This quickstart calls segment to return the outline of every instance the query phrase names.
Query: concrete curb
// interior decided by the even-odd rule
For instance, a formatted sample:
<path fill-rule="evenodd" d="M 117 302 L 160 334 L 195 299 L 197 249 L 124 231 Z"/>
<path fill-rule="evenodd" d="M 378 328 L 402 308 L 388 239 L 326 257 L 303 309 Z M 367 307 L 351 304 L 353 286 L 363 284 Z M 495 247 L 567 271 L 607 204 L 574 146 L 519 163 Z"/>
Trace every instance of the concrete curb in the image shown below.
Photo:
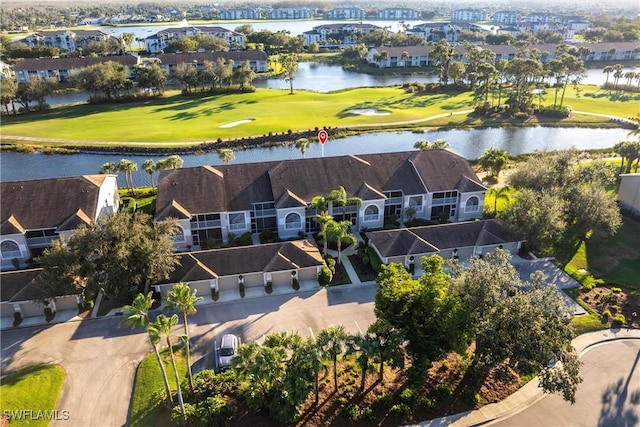
<path fill-rule="evenodd" d="M 420 422 L 415 426 L 426 427 L 456 426 L 465 427 L 471 427 L 485 425 L 510 417 L 524 410 L 542 399 L 545 395 L 539 387 L 539 379 L 536 377 L 504 400 L 483 407 L 477 410 L 450 415 L 440 418 Z M 616 330 L 609 329 L 600 331 L 589 332 L 576 337 L 572 342 L 581 359 L 591 348 L 610 342 L 621 340 L 640 340 L 640 329 L 622 329 Z"/>

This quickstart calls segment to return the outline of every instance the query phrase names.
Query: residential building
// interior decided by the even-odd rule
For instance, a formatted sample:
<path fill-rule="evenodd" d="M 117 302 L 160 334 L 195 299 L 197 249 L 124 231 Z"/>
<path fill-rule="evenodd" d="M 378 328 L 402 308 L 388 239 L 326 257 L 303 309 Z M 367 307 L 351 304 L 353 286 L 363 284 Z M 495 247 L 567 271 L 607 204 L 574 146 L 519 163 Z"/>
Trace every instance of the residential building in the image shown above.
<path fill-rule="evenodd" d="M 274 9 L 269 12 L 269 18 L 272 19 L 290 20 L 293 19 L 308 19 L 313 17 L 313 11 L 308 8 L 303 7 L 301 8 L 278 8 Z"/>
<path fill-rule="evenodd" d="M 167 280 L 153 286 L 164 298 L 176 283 L 186 283 L 200 296 L 211 296 L 215 290 L 220 293 L 239 292 L 239 284 L 243 284 L 245 289 L 266 287 L 270 283 L 273 290 L 279 287 L 292 287 L 294 278 L 300 282 L 313 281 L 315 286 L 323 263 L 323 259 L 317 247 L 306 240 L 292 241 L 185 253 L 180 255 L 180 263 Z"/>
<path fill-rule="evenodd" d="M 310 205 L 315 196 L 326 195 L 343 185 L 349 197 L 358 197 L 364 202 L 360 205 L 340 206 L 329 204 L 328 209 L 335 219 L 350 221 L 354 226 L 373 229 L 382 227 L 386 218 L 419 218 L 458 221 L 481 218 L 483 209 L 485 188 L 472 170 L 467 160 L 448 150 L 430 150 L 303 159 L 261 163 L 195 167 L 163 171 L 159 177 L 156 220 L 161 221 L 170 217 L 176 218 L 181 231 L 175 240 L 177 250 L 199 250 L 208 239 L 219 242 L 227 241 L 230 234 L 258 233 L 264 230 L 272 230 L 284 239 L 295 237 L 319 229 L 314 219 L 317 212 Z"/>
<path fill-rule="evenodd" d="M 111 35 L 99 30 L 59 30 L 55 31 L 40 31 L 26 37 L 20 41 L 32 47 L 40 47 L 57 48 L 63 51 L 75 51 L 93 41 L 105 41 L 111 37 Z"/>
<path fill-rule="evenodd" d="M 139 57 L 132 55 L 122 55 L 118 56 L 98 57 L 79 57 L 57 58 L 31 58 L 19 60 L 13 67 L 18 83 L 28 83 L 33 77 L 46 78 L 56 77 L 60 82 L 67 82 L 74 73 L 79 71 L 83 68 L 97 64 L 112 61 L 122 65 L 126 68 L 128 77 L 132 77 L 134 68 L 139 62 Z"/>
<path fill-rule="evenodd" d="M 376 30 L 381 30 L 382 28 L 378 26 L 370 24 L 354 23 L 346 23 L 344 24 L 329 24 L 317 26 L 311 30 L 303 33 L 305 40 L 305 46 L 315 42 L 324 47 L 346 47 L 358 44 L 358 36 L 364 34 L 368 34 Z"/>
<path fill-rule="evenodd" d="M 463 30 L 472 29 L 469 27 L 464 27 L 460 24 L 456 24 L 449 22 L 428 22 L 426 23 L 414 25 L 411 29 L 407 30 L 407 32 L 423 38 L 429 42 L 437 43 L 439 40 L 445 39 L 449 42 L 453 43 L 458 42 L 458 35 Z"/>
<path fill-rule="evenodd" d="M 219 19 L 224 20 L 255 20 L 262 19 L 262 15 L 259 9 L 252 9 L 245 8 L 241 9 L 227 9 L 219 11 Z"/>
<path fill-rule="evenodd" d="M 15 263 L 22 265 L 32 258 L 41 254 L 44 249 L 50 247 L 52 241 L 62 236 L 68 238 L 79 226 L 91 224 L 100 217 L 109 215 L 117 211 L 120 203 L 117 188 L 116 175 L 86 175 L 74 177 L 1 182 L 0 186 L 2 203 L 0 207 L 0 258 L 2 270 L 15 268 Z"/>
<path fill-rule="evenodd" d="M 486 11 L 479 9 L 457 9 L 452 12 L 451 19 L 453 21 L 482 21 L 487 20 L 487 15 Z"/>
<path fill-rule="evenodd" d="M 393 8 L 387 8 L 383 9 L 378 12 L 378 19 L 385 20 L 415 20 L 420 19 L 421 15 L 417 10 L 408 8 L 400 8 L 397 7 Z"/>
<path fill-rule="evenodd" d="M 389 230 L 385 230 L 365 233 L 369 240 L 369 245 L 376 253 L 385 265 L 392 262 L 404 264 L 408 269 L 413 264 L 414 268 L 420 268 L 422 256 L 439 255 L 446 259 L 458 258 L 462 260 L 492 252 L 498 248 L 503 249 L 515 255 L 520 249 L 522 240 L 499 219 L 483 220 Z"/>
<path fill-rule="evenodd" d="M 621 207 L 637 215 L 640 215 L 640 173 L 636 173 L 632 174 L 620 174 L 621 181 L 618 193 L 618 201 Z"/>
<path fill-rule="evenodd" d="M 502 25 L 515 25 L 519 23 L 521 18 L 520 13 L 513 11 L 498 11 L 494 13 L 492 18 L 493 22 L 498 23 Z"/>
<path fill-rule="evenodd" d="M 50 308 L 53 313 L 64 310 L 75 310 L 77 311 L 82 300 L 80 296 L 82 289 L 78 287 L 78 292 L 72 295 L 60 294 L 46 300 L 46 305 L 40 301 L 41 295 L 37 290 L 38 286 L 36 280 L 42 270 L 40 269 L 30 269 L 26 270 L 10 271 L 0 273 L 0 318 L 14 317 L 17 312 L 22 320 L 27 317 L 43 316 L 45 313 L 45 308 Z"/>
<path fill-rule="evenodd" d="M 254 50 L 246 51 L 193 52 L 185 53 L 172 53 L 160 54 L 155 57 L 159 60 L 159 65 L 166 70 L 169 76 L 172 75 L 179 64 L 189 64 L 195 66 L 197 70 L 201 70 L 204 66 L 206 61 L 216 62 L 219 58 L 223 58 L 226 62 L 233 61 L 233 67 L 237 69 L 244 61 L 248 61 L 252 69 L 258 73 L 268 71 L 268 56 L 264 51 Z"/>
<path fill-rule="evenodd" d="M 430 55 L 435 48 L 435 45 L 422 45 L 418 46 L 408 46 L 394 47 L 388 46 L 376 47 L 369 50 L 367 54 L 367 62 L 380 68 L 407 67 L 429 67 L 433 66 L 433 59 Z M 454 49 L 454 60 L 462 60 L 465 50 L 463 45 L 453 45 Z"/>
<path fill-rule="evenodd" d="M 189 26 L 185 27 L 168 28 L 146 38 L 145 43 L 147 52 L 154 54 L 159 53 L 165 49 L 170 41 L 174 39 L 179 39 L 183 37 L 191 37 L 201 35 L 222 38 L 234 48 L 241 49 L 245 43 L 244 35 L 218 26 Z"/>
<path fill-rule="evenodd" d="M 361 20 L 365 19 L 366 15 L 365 11 L 361 8 L 349 7 L 339 7 L 327 11 L 325 15 L 325 19 L 334 19 L 357 20 Z"/>

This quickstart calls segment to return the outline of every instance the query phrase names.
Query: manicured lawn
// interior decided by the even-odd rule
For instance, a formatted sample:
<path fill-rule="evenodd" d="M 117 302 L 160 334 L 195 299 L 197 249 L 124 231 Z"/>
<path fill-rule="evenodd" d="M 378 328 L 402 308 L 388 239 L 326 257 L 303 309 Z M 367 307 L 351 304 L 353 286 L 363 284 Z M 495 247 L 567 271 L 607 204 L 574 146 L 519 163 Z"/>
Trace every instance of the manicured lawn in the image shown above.
<path fill-rule="evenodd" d="M 406 93 L 401 88 L 360 88 L 328 93 L 297 91 L 292 96 L 285 90 L 260 89 L 252 93 L 185 97 L 173 91 L 164 98 L 125 104 L 64 106 L 46 112 L 3 118 L 3 134 L 10 135 L 50 138 L 53 134 L 57 138 L 81 141 L 79 145 L 87 145 L 87 141 L 108 141 L 112 144 L 91 144 L 96 145 L 112 145 L 123 142 L 139 142 L 142 147 L 163 147 L 185 146 L 201 142 L 285 132 L 289 130 L 306 130 L 318 127 L 359 126 L 415 121 L 439 114 L 472 109 L 471 92 L 456 95 L 444 94 Z M 579 97 L 573 87 L 567 89 L 564 103 L 578 110 L 626 116 L 632 104 L 640 99 L 640 95 L 617 99 L 598 87 L 582 85 Z M 433 122 L 424 122 L 425 126 L 467 126 L 492 125 L 491 120 L 473 118 L 463 115 L 445 116 Z M 348 112 L 354 109 L 379 109 L 391 112 L 391 115 L 353 115 Z M 559 121 L 581 123 L 602 122 L 601 118 L 583 116 Z M 228 127 L 222 127 L 242 120 L 252 121 Z M 46 142 L 52 147 L 57 143 Z"/>
<path fill-rule="evenodd" d="M 623 216 L 623 224 L 614 237 L 593 237 L 586 242 L 581 243 L 574 255 L 565 268 L 570 274 L 583 271 L 583 275 L 591 274 L 595 277 L 604 279 L 607 283 L 639 289 L 638 277 L 640 277 L 640 248 L 638 244 L 640 240 L 640 222 L 635 221 Z"/>
<path fill-rule="evenodd" d="M 363 88 L 330 93 L 320 93 L 300 91 L 292 95 L 283 90 L 260 89 L 253 93 L 218 96 L 199 96 L 187 97 L 179 95 L 133 104 L 99 105 L 85 105 L 56 108 L 47 112 L 7 118 L 3 119 L 3 134 L 8 135 L 21 135 L 47 138 L 54 134 L 56 138 L 78 140 L 121 141 L 136 141 L 145 142 L 144 146 L 151 146 L 157 143 L 178 142 L 196 142 L 280 132 L 313 129 L 317 127 L 380 123 L 415 120 L 436 114 L 470 108 L 470 92 L 454 96 L 446 94 L 425 95 L 409 94 L 398 88 Z M 350 109 L 362 109 L 375 108 L 387 110 L 393 114 L 382 116 L 361 116 L 348 113 Z M 225 128 L 219 127 L 240 120 L 254 121 Z"/>
<path fill-rule="evenodd" d="M 55 410 L 65 377 L 65 370 L 60 365 L 40 365 L 24 369 L 3 379 L 0 388 L 1 399 L 0 404 L 0 412 L 11 411 L 23 411 L 30 410 L 32 418 L 19 420 L 17 413 L 10 422 L 11 427 L 20 426 L 48 426 L 50 422 L 40 411 L 51 411 Z M 61 420 L 65 415 L 64 408 L 59 408 L 57 415 Z M 68 415 L 73 421 L 73 414 Z"/>
<path fill-rule="evenodd" d="M 154 393 L 159 390 L 163 390 L 164 386 L 160 369 L 155 354 L 152 352 L 145 357 L 139 364 L 136 374 L 129 416 L 129 425 L 133 427 L 138 426 L 142 426 L 155 427 L 160 413 L 156 405 L 157 401 L 154 397 Z M 175 380 L 168 350 L 164 348 L 161 352 L 172 391 L 176 389 Z M 184 356 L 184 352 L 180 349 L 174 347 L 174 352 L 180 376 L 180 378 L 186 378 L 186 364 Z"/>

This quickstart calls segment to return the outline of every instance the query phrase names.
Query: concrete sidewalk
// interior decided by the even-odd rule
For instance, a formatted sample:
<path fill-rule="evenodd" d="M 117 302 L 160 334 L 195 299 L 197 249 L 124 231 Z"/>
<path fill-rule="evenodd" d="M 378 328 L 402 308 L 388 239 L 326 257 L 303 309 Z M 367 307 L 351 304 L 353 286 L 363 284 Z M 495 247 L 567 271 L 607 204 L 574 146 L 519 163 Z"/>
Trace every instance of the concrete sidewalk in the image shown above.
<path fill-rule="evenodd" d="M 538 376 L 503 401 L 487 405 L 477 410 L 452 415 L 436 419 L 421 422 L 416 426 L 427 427 L 456 426 L 462 427 L 479 426 L 510 417 L 532 405 L 544 397 L 545 395 L 539 385 Z M 635 339 L 640 340 L 640 329 L 632 329 L 622 328 L 590 332 L 576 337 L 572 342 L 581 358 L 589 349 L 599 344 L 622 339 Z"/>

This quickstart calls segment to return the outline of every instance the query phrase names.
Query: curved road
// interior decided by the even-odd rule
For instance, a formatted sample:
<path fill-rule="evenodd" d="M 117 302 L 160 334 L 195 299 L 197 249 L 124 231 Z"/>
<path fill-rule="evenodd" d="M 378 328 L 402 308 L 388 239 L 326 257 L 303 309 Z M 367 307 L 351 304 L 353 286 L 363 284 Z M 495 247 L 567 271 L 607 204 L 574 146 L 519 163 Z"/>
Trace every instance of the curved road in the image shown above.
<path fill-rule="evenodd" d="M 581 359 L 584 363 L 581 372 L 584 382 L 579 385 L 574 406 L 563 400 L 560 395 L 546 395 L 529 407 L 511 417 L 486 425 L 505 427 L 590 426 L 609 427 L 632 427 L 640 425 L 640 339 L 624 339 L 600 344 L 593 347 L 584 354 Z"/>

